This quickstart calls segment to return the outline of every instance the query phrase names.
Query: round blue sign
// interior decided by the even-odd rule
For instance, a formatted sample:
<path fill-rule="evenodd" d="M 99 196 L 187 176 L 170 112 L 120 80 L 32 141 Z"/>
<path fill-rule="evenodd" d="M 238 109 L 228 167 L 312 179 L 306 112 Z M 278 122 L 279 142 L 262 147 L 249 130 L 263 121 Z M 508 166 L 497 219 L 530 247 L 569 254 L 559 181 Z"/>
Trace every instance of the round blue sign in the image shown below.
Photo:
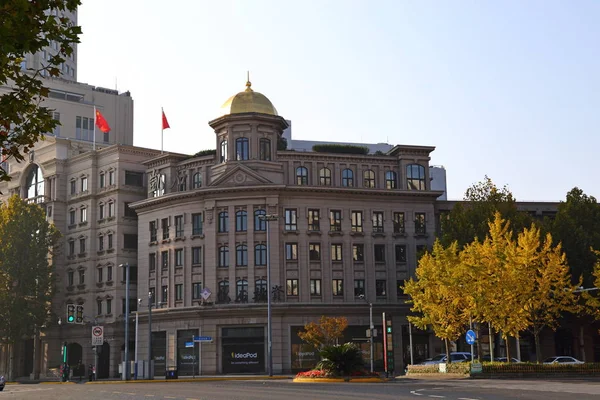
<path fill-rule="evenodd" d="M 466 334 L 466 340 L 467 344 L 472 345 L 475 343 L 476 339 L 476 335 L 474 331 L 472 330 L 468 330 Z"/>

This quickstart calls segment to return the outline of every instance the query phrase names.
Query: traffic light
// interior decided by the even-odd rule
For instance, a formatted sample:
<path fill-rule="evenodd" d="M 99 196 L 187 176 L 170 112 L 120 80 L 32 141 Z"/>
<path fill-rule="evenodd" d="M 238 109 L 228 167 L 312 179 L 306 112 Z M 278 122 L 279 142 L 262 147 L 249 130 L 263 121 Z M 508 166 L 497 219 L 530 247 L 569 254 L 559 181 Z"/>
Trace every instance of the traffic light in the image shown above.
<path fill-rule="evenodd" d="M 70 323 L 74 323 L 75 321 L 75 305 L 73 304 L 68 304 L 67 307 L 67 322 Z"/>
<path fill-rule="evenodd" d="M 76 315 L 75 322 L 78 324 L 83 324 L 83 305 L 77 305 L 76 308 Z"/>

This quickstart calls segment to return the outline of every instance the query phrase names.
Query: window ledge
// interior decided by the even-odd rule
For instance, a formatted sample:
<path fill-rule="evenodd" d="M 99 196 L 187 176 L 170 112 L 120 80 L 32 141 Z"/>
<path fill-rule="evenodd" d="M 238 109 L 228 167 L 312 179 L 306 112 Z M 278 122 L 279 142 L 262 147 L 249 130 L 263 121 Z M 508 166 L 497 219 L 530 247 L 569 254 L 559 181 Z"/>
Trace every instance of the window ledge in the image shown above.
<path fill-rule="evenodd" d="M 87 255 L 87 253 L 80 253 L 76 256 L 79 258 L 85 258 Z"/>
<path fill-rule="evenodd" d="M 89 224 L 87 223 L 89 222 L 85 221 L 78 224 L 79 227 L 87 226 Z"/>
<path fill-rule="evenodd" d="M 109 314 L 105 314 L 104 317 L 106 318 L 110 318 L 114 315 L 111 313 Z"/>
<path fill-rule="evenodd" d="M 248 268 L 248 265 L 236 265 L 236 269 L 241 269 Z"/>
<path fill-rule="evenodd" d="M 97 281 L 96 286 L 100 288 L 104 286 L 104 282 L 98 282 Z"/>
<path fill-rule="evenodd" d="M 68 258 L 67 259 L 69 260 L 73 260 L 77 257 L 73 254 L 70 255 L 66 257 Z"/>
<path fill-rule="evenodd" d="M 284 230 L 283 232 L 284 234 L 288 234 L 299 235 L 299 231 L 297 230 Z"/>
<path fill-rule="evenodd" d="M 161 241 L 161 245 L 162 244 L 170 243 L 171 241 L 171 239 L 167 238 L 168 239 L 164 239 Z"/>
<path fill-rule="evenodd" d="M 192 264 L 192 266 L 193 268 L 202 267 L 202 264 L 197 264 L 199 263 L 195 264 Z"/>
<path fill-rule="evenodd" d="M 98 250 L 97 253 L 98 255 L 102 255 L 106 252 L 103 250 Z"/>
<path fill-rule="evenodd" d="M 414 237 L 419 238 L 428 238 L 429 235 L 426 233 L 416 233 L 415 231 L 414 236 Z"/>
<path fill-rule="evenodd" d="M 309 230 L 305 233 L 307 233 L 307 235 L 320 235 L 323 233 L 319 230 Z"/>
<path fill-rule="evenodd" d="M 97 222 L 98 223 L 100 224 L 105 222 L 107 220 L 104 218 L 100 218 L 102 219 L 98 219 Z"/>
<path fill-rule="evenodd" d="M 113 281 L 112 280 L 110 281 L 105 282 L 106 287 L 107 286 L 111 286 L 113 285 Z"/>
<path fill-rule="evenodd" d="M 378 267 L 385 267 L 386 265 L 386 261 L 375 261 L 375 266 Z"/>
<path fill-rule="evenodd" d="M 355 260 L 354 264 L 354 268 L 362 268 L 360 269 L 364 268 L 364 262 L 356 262 Z"/>
<path fill-rule="evenodd" d="M 343 234 L 344 233 L 340 230 L 333 231 L 331 230 L 327 233 L 331 236 L 342 236 Z"/>
<path fill-rule="evenodd" d="M 67 286 L 66 289 L 68 291 L 72 291 L 74 290 L 74 286 L 70 285 L 72 286 Z"/>
<path fill-rule="evenodd" d="M 181 236 L 179 237 L 175 237 L 174 241 L 185 241 L 186 237 L 185 236 Z"/>
<path fill-rule="evenodd" d="M 384 237 L 386 236 L 385 232 L 372 232 L 372 237 Z"/>
<path fill-rule="evenodd" d="M 364 236 L 364 232 L 360 231 L 351 231 L 350 234 L 352 236 Z"/>
<path fill-rule="evenodd" d="M 114 249 L 110 248 L 112 249 L 107 249 L 106 252 L 109 253 L 113 253 L 114 251 Z"/>
<path fill-rule="evenodd" d="M 77 284 L 77 289 L 82 290 L 83 290 L 87 287 L 86 286 L 85 284 L 79 284 L 78 286 Z"/>
<path fill-rule="evenodd" d="M 204 239 L 205 237 L 205 235 L 203 234 L 195 234 L 197 235 L 192 235 L 191 237 L 192 241 L 194 239 Z"/>
<path fill-rule="evenodd" d="M 391 235 L 395 238 L 400 237 L 405 237 L 407 236 L 406 232 L 395 232 Z"/>
<path fill-rule="evenodd" d="M 158 242 L 156 241 L 150 241 L 148 245 L 151 246 L 159 245 L 158 244 Z"/>
<path fill-rule="evenodd" d="M 114 218 L 116 217 L 113 216 L 106 218 L 107 223 L 108 222 L 113 221 L 116 219 Z"/>

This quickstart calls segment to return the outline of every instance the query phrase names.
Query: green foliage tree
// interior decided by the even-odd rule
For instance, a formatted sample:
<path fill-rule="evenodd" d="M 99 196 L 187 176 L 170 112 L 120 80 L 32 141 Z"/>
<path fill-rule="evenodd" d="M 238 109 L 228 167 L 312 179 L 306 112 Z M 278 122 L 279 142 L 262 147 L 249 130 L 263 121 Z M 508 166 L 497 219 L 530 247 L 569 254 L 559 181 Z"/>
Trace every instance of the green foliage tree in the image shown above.
<path fill-rule="evenodd" d="M 321 316 L 319 323 L 312 322 L 305 324 L 303 332 L 299 332 L 298 335 L 300 339 L 315 347 L 317 349 L 327 346 L 336 345 L 343 336 L 343 332 L 347 328 L 348 324 L 347 318 L 343 317 L 331 317 Z"/>
<path fill-rule="evenodd" d="M 7 85 L 11 90 L 0 96 L 0 150 L 6 158 L 21 162 L 25 155 L 46 132 L 51 132 L 58 122 L 52 118 L 51 110 L 41 105 L 44 98 L 48 97 L 49 91 L 44 85 L 42 73 L 53 78 L 60 75 L 59 65 L 65 61 L 73 52 L 73 44 L 79 42 L 80 27 L 71 25 L 70 19 L 60 16 L 62 11 L 75 11 L 80 2 L 79 0 L 12 0 L 0 2 L 0 85 Z M 57 43 L 59 50 L 39 69 L 21 70 L 21 63 L 27 53 L 37 53 L 44 47 L 49 45 L 52 41 Z M 0 181 L 10 180 L 7 173 L 0 167 Z M 55 9 L 58 16 L 52 15 Z"/>
<path fill-rule="evenodd" d="M 51 302 L 53 291 L 53 267 L 51 263 L 54 248 L 60 236 L 58 230 L 51 224 L 47 222 L 44 211 L 37 205 L 27 203 L 17 196 L 13 196 L 5 203 L 0 204 L 0 322 L 0 341 L 11 344 L 22 338 L 32 336 L 36 328 L 42 327 L 48 322 L 51 311 Z"/>
<path fill-rule="evenodd" d="M 352 372 L 359 371 L 364 367 L 364 361 L 360 350 L 354 343 L 347 343 L 340 345 L 326 345 L 318 352 L 322 359 L 317 365 L 316 368 L 322 370 L 327 371 L 335 376 L 349 376 Z"/>
<path fill-rule="evenodd" d="M 286 138 L 284 137 L 279 137 L 278 139 L 277 146 L 277 150 L 278 150 L 282 151 L 287 149 L 288 143 Z"/>
<path fill-rule="evenodd" d="M 598 294 L 599 292 L 597 288 L 600 288 L 600 251 L 594 251 L 594 254 L 598 257 L 592 272 L 594 288 L 587 288 L 593 290 L 585 291 L 581 292 L 582 296 L 584 300 L 584 311 L 589 315 L 596 321 L 600 320 L 600 298 Z"/>
<path fill-rule="evenodd" d="M 410 296 L 411 310 L 417 314 L 408 317 L 409 321 L 419 328 L 424 329 L 431 326 L 436 336 L 445 341 L 447 357 L 451 362 L 449 342 L 457 339 L 463 332 L 465 326 L 468 322 L 468 303 L 462 291 L 458 289 L 462 282 L 463 274 L 457 241 L 446 247 L 436 240 L 432 253 L 427 253 L 419 260 L 419 264 L 416 270 L 416 280 L 411 278 L 405 283 L 404 292 Z"/>
<path fill-rule="evenodd" d="M 561 242 L 571 270 L 573 284 L 577 282 L 582 275 L 583 285 L 587 287 L 593 284 L 594 277 L 593 272 L 597 257 L 593 249 L 600 250 L 600 206 L 595 197 L 586 195 L 581 189 L 576 187 L 567 193 L 566 200 L 559 205 L 557 214 L 551 227 L 552 235 L 556 243 Z"/>
<path fill-rule="evenodd" d="M 500 213 L 503 218 L 509 220 L 514 228 L 518 231 L 531 224 L 531 219 L 528 215 L 517 210 L 516 201 L 507 186 L 499 188 L 486 175 L 483 181 L 475 184 L 465 192 L 464 203 L 457 203 L 448 215 L 441 219 L 441 242 L 446 246 L 457 240 L 460 249 L 477 238 L 482 242 L 489 232 L 489 221 L 493 220 L 496 212 Z"/>
<path fill-rule="evenodd" d="M 349 154 L 354 154 L 365 155 L 369 153 L 369 148 L 365 146 L 348 145 L 340 144 L 317 144 L 312 147 L 312 150 L 316 152 L 332 153 Z"/>

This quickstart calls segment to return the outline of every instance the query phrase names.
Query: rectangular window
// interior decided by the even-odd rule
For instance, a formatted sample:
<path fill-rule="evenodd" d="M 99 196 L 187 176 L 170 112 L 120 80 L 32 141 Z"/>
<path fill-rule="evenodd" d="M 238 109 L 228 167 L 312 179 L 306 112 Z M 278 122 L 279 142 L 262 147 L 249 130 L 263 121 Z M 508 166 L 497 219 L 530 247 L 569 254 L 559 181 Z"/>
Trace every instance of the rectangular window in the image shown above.
<path fill-rule="evenodd" d="M 143 181 L 144 175 L 142 172 L 126 171 L 125 172 L 125 185 L 140 187 L 143 187 Z"/>
<path fill-rule="evenodd" d="M 149 256 L 149 270 L 150 272 L 154 272 L 156 269 L 156 261 L 157 261 L 156 257 L 156 253 L 150 253 Z"/>
<path fill-rule="evenodd" d="M 150 287 L 149 290 L 150 303 L 152 304 L 156 304 L 156 290 L 154 287 Z"/>
<path fill-rule="evenodd" d="M 105 183 L 105 175 L 106 174 L 102 173 L 101 172 L 99 182 L 99 186 L 100 188 L 104 188 L 106 184 Z"/>
<path fill-rule="evenodd" d="M 383 244 L 375 244 L 374 247 L 374 259 L 376 263 L 384 263 L 386 259 L 385 254 L 385 245 Z"/>
<path fill-rule="evenodd" d="M 169 239 L 169 218 L 164 218 L 161 220 L 162 234 L 162 239 L 164 240 Z"/>
<path fill-rule="evenodd" d="M 106 302 L 106 313 L 107 315 L 111 315 L 112 313 L 112 299 L 107 299 Z"/>
<path fill-rule="evenodd" d="M 418 212 L 420 213 L 415 213 L 415 233 L 419 235 L 425 235 L 426 233 L 426 214 L 424 213 Z"/>
<path fill-rule="evenodd" d="M 82 177 L 81 180 L 81 192 L 84 192 L 88 190 L 88 181 L 87 177 Z"/>
<path fill-rule="evenodd" d="M 82 208 L 80 211 L 80 222 L 82 223 L 87 222 L 87 208 Z"/>
<path fill-rule="evenodd" d="M 98 251 L 103 251 L 104 249 L 104 238 L 103 236 L 99 236 L 98 241 Z"/>
<path fill-rule="evenodd" d="M 102 302 L 103 304 L 102 300 L 97 300 L 97 315 L 102 315 Z"/>
<path fill-rule="evenodd" d="M 353 261 L 356 262 L 360 262 L 360 263 L 364 262 L 364 244 L 353 244 Z"/>
<path fill-rule="evenodd" d="M 192 247 L 192 265 L 197 266 L 201 265 L 202 263 L 202 248 L 200 247 Z"/>
<path fill-rule="evenodd" d="M 87 239 L 83 238 L 79 240 L 80 245 L 80 249 L 79 253 L 82 254 L 86 252 L 86 240 Z"/>
<path fill-rule="evenodd" d="M 105 143 L 109 143 L 110 139 L 109 141 L 109 136 L 110 132 L 103 132 L 103 142 Z"/>
<path fill-rule="evenodd" d="M 182 301 L 183 299 L 183 284 L 175 284 L 175 301 Z"/>
<path fill-rule="evenodd" d="M 312 261 L 320 261 L 321 259 L 320 248 L 320 244 L 318 243 L 309 243 L 309 260 Z"/>
<path fill-rule="evenodd" d="M 203 220 L 201 212 L 196 214 L 192 214 L 192 234 L 193 236 L 198 235 L 202 235 L 203 233 Z"/>
<path fill-rule="evenodd" d="M 332 282 L 332 290 L 333 296 L 343 296 L 343 279 L 333 279 Z"/>
<path fill-rule="evenodd" d="M 168 251 L 162 251 L 161 254 L 161 267 L 163 270 L 167 270 L 169 267 L 169 256 Z"/>
<path fill-rule="evenodd" d="M 79 280 L 79 285 L 81 285 L 85 284 L 85 271 L 82 269 L 81 268 L 78 272 Z"/>
<path fill-rule="evenodd" d="M 123 237 L 123 247 L 124 249 L 137 250 L 138 246 L 138 235 L 136 234 L 124 234 Z"/>
<path fill-rule="evenodd" d="M 70 191 L 71 195 L 75 195 L 76 193 L 76 181 L 74 180 L 73 179 L 70 183 Z"/>
<path fill-rule="evenodd" d="M 76 212 L 75 210 L 71 210 L 69 213 L 69 223 L 70 225 L 74 225 L 76 222 Z"/>
<path fill-rule="evenodd" d="M 394 212 L 393 215 L 393 225 L 394 233 L 404 233 L 405 231 L 405 216 L 404 212 Z"/>
<path fill-rule="evenodd" d="M 98 273 L 98 278 L 97 282 L 103 282 L 103 269 L 101 268 L 99 268 L 97 269 Z"/>
<path fill-rule="evenodd" d="M 341 210 L 331 210 L 330 213 L 330 231 L 334 231 L 337 232 L 341 231 L 341 214 Z"/>
<path fill-rule="evenodd" d="M 161 291 L 161 302 L 164 304 L 162 305 L 166 305 L 168 301 L 168 286 L 164 285 L 166 286 L 162 286 Z"/>
<path fill-rule="evenodd" d="M 156 221 L 152 221 L 149 223 L 150 237 L 150 241 L 152 242 L 156 242 L 157 240 L 157 225 Z"/>
<path fill-rule="evenodd" d="M 308 212 L 308 230 L 311 231 L 319 231 L 320 229 L 320 210 L 316 209 L 309 209 Z"/>
<path fill-rule="evenodd" d="M 105 218 L 105 208 L 104 204 L 100 204 L 99 207 L 99 219 L 101 220 Z"/>
<path fill-rule="evenodd" d="M 297 210 L 295 209 L 286 209 L 284 213 L 285 217 L 285 230 L 288 231 L 293 231 L 297 230 Z"/>
<path fill-rule="evenodd" d="M 287 279 L 286 282 L 286 295 L 289 296 L 298 296 L 298 279 Z"/>
<path fill-rule="evenodd" d="M 107 236 L 108 245 L 108 249 L 112 249 L 113 247 L 113 234 L 111 233 L 110 232 Z"/>
<path fill-rule="evenodd" d="M 75 254 L 75 244 L 74 240 L 70 240 L 68 245 L 69 247 L 69 255 L 72 256 Z"/>
<path fill-rule="evenodd" d="M 381 297 L 386 297 L 386 287 L 387 283 L 386 280 L 376 280 L 376 296 Z"/>
<path fill-rule="evenodd" d="M 384 223 L 383 221 L 384 213 L 379 211 L 375 211 L 377 212 L 373 212 L 372 220 L 373 224 L 373 232 L 376 233 L 383 233 L 384 231 Z"/>
<path fill-rule="evenodd" d="M 331 247 L 331 260 L 335 262 L 339 262 L 342 261 L 342 244 L 332 244 Z"/>
<path fill-rule="evenodd" d="M 115 185 L 115 171 L 111 170 L 110 172 L 109 170 L 109 182 L 108 182 L 110 186 Z"/>
<path fill-rule="evenodd" d="M 202 285 L 201 282 L 195 282 L 193 283 L 192 284 L 192 298 L 193 300 L 197 300 L 201 298 L 202 289 Z"/>
<path fill-rule="evenodd" d="M 395 259 L 397 264 L 404 263 L 406 263 L 407 259 L 406 250 L 406 245 L 401 244 L 397 244 L 396 246 L 395 244 Z"/>
<path fill-rule="evenodd" d="M 363 279 L 355 279 L 354 282 L 354 296 L 356 297 L 365 295 L 365 280 Z"/>
<path fill-rule="evenodd" d="M 114 204 L 113 202 L 109 202 L 108 205 L 108 216 L 109 218 L 114 216 L 115 215 Z"/>
<path fill-rule="evenodd" d="M 363 227 L 362 223 L 363 219 L 362 211 L 352 211 L 351 214 L 351 231 L 354 232 L 363 232 Z"/>
<path fill-rule="evenodd" d="M 68 286 L 73 286 L 74 284 L 74 271 L 68 271 L 67 276 Z"/>
<path fill-rule="evenodd" d="M 113 280 L 112 275 L 113 268 L 112 266 L 108 266 L 107 269 L 107 282 L 111 282 Z"/>
<path fill-rule="evenodd" d="M 124 216 L 130 218 L 137 218 L 137 214 L 134 209 L 131 208 L 130 205 L 132 203 L 128 202 L 124 202 Z"/>
<path fill-rule="evenodd" d="M 397 297 L 402 297 L 406 294 L 404 294 L 404 290 L 405 280 L 398 280 L 396 281 Z"/>
<path fill-rule="evenodd" d="M 310 282 L 310 294 L 313 296 L 320 296 L 321 294 L 321 279 L 311 279 Z"/>
<path fill-rule="evenodd" d="M 291 261 L 296 261 L 298 258 L 298 244 L 296 243 L 287 243 L 285 244 L 286 254 L 286 260 Z"/>
<path fill-rule="evenodd" d="M 182 267 L 184 262 L 184 254 L 183 249 L 175 249 L 175 267 Z"/>
<path fill-rule="evenodd" d="M 175 238 L 179 238 L 183 237 L 184 233 L 183 215 L 177 215 L 179 216 L 175 216 Z"/>

